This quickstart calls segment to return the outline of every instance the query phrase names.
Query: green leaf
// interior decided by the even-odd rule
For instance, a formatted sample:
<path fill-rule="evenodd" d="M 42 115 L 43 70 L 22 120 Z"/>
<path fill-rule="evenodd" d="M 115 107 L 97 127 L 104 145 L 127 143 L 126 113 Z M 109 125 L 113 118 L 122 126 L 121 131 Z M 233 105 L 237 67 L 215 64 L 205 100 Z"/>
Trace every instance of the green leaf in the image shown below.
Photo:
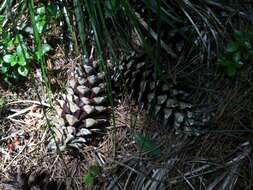
<path fill-rule="evenodd" d="M 23 36 L 21 34 L 17 34 L 19 35 L 16 35 L 14 42 L 15 44 L 19 44 L 21 42 L 22 44 L 23 40 Z"/>
<path fill-rule="evenodd" d="M 18 69 L 18 73 L 22 76 L 26 77 L 28 74 L 28 68 L 24 66 L 19 66 Z"/>
<path fill-rule="evenodd" d="M 21 56 L 20 58 L 19 56 L 18 63 L 20 66 L 24 66 L 27 65 L 26 60 L 24 57 L 25 56 Z"/>
<path fill-rule="evenodd" d="M 9 43 L 11 39 L 10 38 L 10 33 L 5 31 L 4 31 L 2 35 L 1 43 L 5 46 L 8 47 L 8 43 Z"/>
<path fill-rule="evenodd" d="M 51 46 L 48 44 L 42 44 L 42 53 L 44 54 L 50 51 L 51 50 Z"/>
<path fill-rule="evenodd" d="M 226 50 L 227 52 L 232 53 L 238 50 L 239 48 L 239 47 L 238 43 L 234 42 L 230 42 L 227 47 Z"/>
<path fill-rule="evenodd" d="M 11 63 L 14 59 L 13 55 L 9 54 L 6 54 L 3 58 L 4 62 L 9 63 Z"/>
<path fill-rule="evenodd" d="M 135 134 L 134 136 L 136 144 L 140 147 L 141 151 L 146 152 L 144 153 L 148 153 L 153 156 L 159 156 L 161 155 L 161 151 L 160 149 L 153 140 L 147 137 L 142 134 Z"/>
<path fill-rule="evenodd" d="M 96 165 L 93 165 L 89 167 L 87 174 L 83 177 L 83 183 L 84 181 L 85 185 L 90 186 L 92 186 L 94 182 L 95 177 L 96 177 L 102 174 L 101 167 L 100 167 Z"/>
<path fill-rule="evenodd" d="M 3 22 L 4 21 L 6 16 L 2 15 L 0 15 L 0 21 L 1 25 L 0 23 L 1 26 Z"/>
<path fill-rule="evenodd" d="M 36 9 L 37 16 L 36 14 L 35 16 L 34 19 L 35 17 L 36 26 L 38 30 L 39 33 L 42 33 L 44 28 L 46 24 L 46 11 L 44 6 L 42 6 Z"/>
<path fill-rule="evenodd" d="M 23 54 L 23 53 L 21 45 L 18 45 L 16 49 L 16 52 L 19 57 L 24 55 Z"/>
<path fill-rule="evenodd" d="M 44 54 L 49 51 L 50 51 L 51 47 L 49 44 L 42 44 L 42 51 L 37 50 L 35 53 L 35 54 L 37 58 L 37 59 L 41 59 Z"/>
<path fill-rule="evenodd" d="M 45 15 L 46 12 L 45 7 L 46 6 L 42 6 L 38 8 L 37 7 L 36 13 L 37 11 L 37 14 L 41 15 Z"/>
<path fill-rule="evenodd" d="M 16 58 L 16 54 L 6 54 L 3 58 L 4 62 L 9 63 L 11 63 L 11 66 L 13 66 L 17 63 Z"/>
<path fill-rule="evenodd" d="M 35 52 L 35 54 L 38 60 L 40 60 L 42 58 L 43 54 L 43 52 L 38 50 Z"/>
<path fill-rule="evenodd" d="M 59 14 L 59 7 L 55 4 L 50 4 L 47 8 L 48 11 L 51 18 L 52 17 L 57 18 Z"/>
<path fill-rule="evenodd" d="M 9 68 L 10 67 L 1 66 L 1 72 L 3 73 L 7 73 Z"/>
<path fill-rule="evenodd" d="M 16 52 L 18 56 L 18 61 L 17 61 L 19 65 L 24 66 L 27 64 L 27 59 L 29 59 L 29 55 L 27 51 L 27 49 L 24 45 L 23 43 L 23 50 L 21 46 L 22 45 L 18 45 L 16 49 Z"/>
<path fill-rule="evenodd" d="M 89 167 L 89 171 L 88 171 L 91 175 L 95 177 L 96 176 L 101 175 L 102 172 L 100 167 L 96 165 L 93 165 Z"/>
<path fill-rule="evenodd" d="M 39 22 L 37 23 L 36 24 L 37 28 L 39 33 L 42 33 L 43 32 L 44 24 L 45 23 Z"/>
<path fill-rule="evenodd" d="M 94 182 L 94 177 L 89 174 L 88 174 L 84 176 L 83 179 L 84 184 L 88 186 L 92 186 Z"/>

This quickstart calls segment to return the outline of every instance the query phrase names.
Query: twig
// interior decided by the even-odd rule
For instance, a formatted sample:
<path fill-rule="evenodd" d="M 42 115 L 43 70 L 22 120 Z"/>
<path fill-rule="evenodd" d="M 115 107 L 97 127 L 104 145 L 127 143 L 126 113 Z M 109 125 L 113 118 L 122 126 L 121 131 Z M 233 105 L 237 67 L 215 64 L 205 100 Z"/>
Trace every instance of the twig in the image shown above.
<path fill-rule="evenodd" d="M 30 112 L 26 115 L 40 119 L 43 118 L 44 115 L 40 113 L 36 113 Z"/>
<path fill-rule="evenodd" d="M 11 102 L 10 102 L 5 105 L 9 105 L 21 103 L 30 103 L 35 104 L 42 105 L 46 107 L 50 107 L 50 105 L 44 102 L 37 101 L 33 100 L 19 100 Z"/>
<path fill-rule="evenodd" d="M 29 107 L 21 110 L 13 114 L 8 116 L 7 118 L 10 119 L 17 116 L 25 113 L 35 108 L 37 105 L 33 105 Z"/>
<path fill-rule="evenodd" d="M 25 125 L 27 125 L 27 123 L 23 121 L 11 118 L 10 119 L 11 121 L 19 123 Z"/>

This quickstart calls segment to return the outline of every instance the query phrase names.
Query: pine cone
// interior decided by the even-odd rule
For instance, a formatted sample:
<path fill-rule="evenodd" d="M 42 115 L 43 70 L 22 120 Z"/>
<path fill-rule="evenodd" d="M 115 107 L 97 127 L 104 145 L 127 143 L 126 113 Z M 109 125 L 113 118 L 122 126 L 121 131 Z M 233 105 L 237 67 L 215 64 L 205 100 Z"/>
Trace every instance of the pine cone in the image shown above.
<path fill-rule="evenodd" d="M 106 84 L 104 80 L 104 73 L 99 72 L 99 68 L 98 62 L 94 61 L 91 59 L 86 59 L 85 64 L 81 66 L 76 68 L 73 76 L 68 83 L 65 93 L 60 94 L 59 99 L 57 99 L 57 104 L 55 108 L 57 112 L 57 121 L 54 128 L 56 135 L 56 142 L 59 146 L 60 150 L 64 150 L 67 146 L 74 147 L 79 149 L 85 144 L 91 141 L 94 137 L 95 133 L 102 132 L 104 128 L 108 126 L 109 124 L 110 109 L 107 102 L 106 89 Z M 55 142 L 51 142 L 49 145 L 49 149 L 55 150 L 56 146 Z"/>
<path fill-rule="evenodd" d="M 207 125 L 210 120 L 209 112 L 208 114 L 205 107 L 197 107 L 192 105 L 191 102 L 190 94 L 187 89 L 183 89 L 178 85 L 174 84 L 172 80 L 168 76 L 168 72 L 166 69 L 166 65 L 159 65 L 159 72 L 155 72 L 155 65 L 146 63 L 143 55 L 136 56 L 134 53 L 125 59 L 120 65 L 122 65 L 121 72 L 122 73 L 121 78 L 121 85 L 123 82 L 124 89 L 120 89 L 130 94 L 130 100 L 135 99 L 142 108 L 146 108 L 154 117 L 162 122 L 164 126 L 175 127 L 177 132 L 183 132 L 189 135 L 199 135 L 200 132 L 204 132 Z M 119 78 L 117 78 L 115 83 L 120 83 Z M 158 73 L 158 76 L 155 75 Z"/>

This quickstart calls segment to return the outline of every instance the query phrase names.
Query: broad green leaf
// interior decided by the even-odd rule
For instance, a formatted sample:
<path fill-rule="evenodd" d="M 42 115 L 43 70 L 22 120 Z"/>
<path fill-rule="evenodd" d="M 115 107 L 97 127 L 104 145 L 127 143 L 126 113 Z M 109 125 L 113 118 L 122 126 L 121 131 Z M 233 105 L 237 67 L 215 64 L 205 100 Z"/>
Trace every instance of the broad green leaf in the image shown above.
<path fill-rule="evenodd" d="M 22 66 L 25 66 L 27 63 L 28 58 L 29 60 L 29 55 L 27 51 L 27 49 L 24 45 L 23 43 L 23 50 L 21 46 L 22 45 L 18 45 L 16 49 L 16 52 L 18 56 L 18 64 Z"/>
<path fill-rule="evenodd" d="M 1 43 L 6 47 L 8 47 L 9 42 L 11 41 L 10 37 L 10 33 L 5 31 L 1 34 L 2 36 Z"/>
<path fill-rule="evenodd" d="M 153 156 L 157 156 L 161 155 L 161 151 L 160 149 L 155 142 L 151 139 L 142 134 L 135 134 L 134 137 L 136 144 L 140 147 L 141 151 L 142 151 L 149 154 Z"/>
<path fill-rule="evenodd" d="M 102 174 L 101 168 L 100 167 L 96 165 L 93 165 L 89 167 L 87 174 L 83 177 L 83 183 L 84 181 L 85 185 L 90 186 L 93 184 L 95 177 L 96 177 Z"/>
<path fill-rule="evenodd" d="M 1 72 L 3 73 L 7 73 L 9 68 L 10 67 L 1 66 Z"/>
<path fill-rule="evenodd" d="M 47 8 L 48 12 L 51 18 L 52 17 L 57 18 L 59 15 L 59 7 L 55 4 L 50 4 Z"/>
<path fill-rule="evenodd" d="M 24 57 L 24 55 L 27 59 L 29 55 L 26 48 L 24 44 L 22 46 L 23 46 L 23 50 L 21 46 L 21 45 L 18 45 L 16 49 L 16 54 L 17 52 L 18 57 Z"/>
<path fill-rule="evenodd" d="M 89 171 L 88 171 L 91 175 L 95 177 L 96 176 L 101 175 L 102 172 L 100 167 L 96 165 L 93 165 L 89 167 Z"/>
<path fill-rule="evenodd" d="M 40 22 L 39 21 L 40 16 L 38 15 L 37 15 L 34 17 L 36 22 Z"/>
<path fill-rule="evenodd" d="M 6 56 L 5 54 L 3 58 L 4 62 L 9 63 L 15 62 L 16 56 L 15 54 L 6 54 Z"/>
<path fill-rule="evenodd" d="M 51 47 L 49 44 L 42 44 L 42 51 L 39 51 L 39 50 L 35 52 L 35 54 L 38 59 L 41 59 L 43 55 L 49 51 L 50 51 Z"/>
<path fill-rule="evenodd" d="M 88 186 L 92 186 L 94 182 L 94 177 L 89 174 L 88 174 L 84 176 L 83 179 L 84 184 Z"/>
<path fill-rule="evenodd" d="M 44 54 L 50 51 L 51 47 L 49 44 L 42 44 L 42 53 Z"/>
<path fill-rule="evenodd" d="M 19 66 L 18 69 L 18 73 L 23 76 L 26 77 L 28 74 L 28 68 L 24 66 Z"/>
<path fill-rule="evenodd" d="M 4 15 L 0 15 L 0 23 L 2 23 L 5 20 L 5 16 Z M 1 24 L 0 24 L 1 25 Z"/>
<path fill-rule="evenodd" d="M 25 57 L 22 55 L 20 58 L 19 56 L 18 63 L 20 66 L 24 66 L 27 65 Z"/>
<path fill-rule="evenodd" d="M 36 15 L 35 18 L 36 24 L 37 30 L 38 28 L 39 33 L 42 33 L 44 28 L 46 24 L 46 19 L 45 15 Z"/>
<path fill-rule="evenodd" d="M 45 15 L 45 13 L 46 11 L 44 6 L 42 6 L 36 9 L 37 14 L 41 15 Z"/>
<path fill-rule="evenodd" d="M 22 56 L 23 56 L 22 48 L 19 44 L 16 49 L 16 52 L 19 57 Z"/>
<path fill-rule="evenodd" d="M 43 32 L 44 24 L 40 22 L 36 23 L 37 28 L 39 33 L 42 33 Z"/>
<path fill-rule="evenodd" d="M 19 44 L 21 40 L 22 43 L 23 41 L 23 36 L 21 34 L 17 34 L 19 35 L 16 35 L 14 43 L 17 44 Z"/>
<path fill-rule="evenodd" d="M 35 15 L 34 19 L 35 17 L 36 26 L 38 30 L 39 33 L 42 33 L 44 28 L 46 24 L 46 18 L 45 13 L 46 15 L 45 7 L 43 6 L 36 9 L 36 11 L 37 15 Z"/>

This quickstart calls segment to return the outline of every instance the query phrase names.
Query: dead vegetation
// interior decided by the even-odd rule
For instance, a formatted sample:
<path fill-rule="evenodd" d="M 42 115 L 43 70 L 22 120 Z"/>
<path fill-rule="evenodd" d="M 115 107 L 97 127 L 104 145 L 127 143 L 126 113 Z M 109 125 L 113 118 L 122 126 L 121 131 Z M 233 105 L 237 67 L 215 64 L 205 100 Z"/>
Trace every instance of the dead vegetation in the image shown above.
<path fill-rule="evenodd" d="M 46 127 L 45 117 L 37 117 L 44 112 L 38 112 L 45 106 L 34 100 L 32 101 L 23 99 L 22 101 L 15 100 L 6 104 L 5 110 L 10 110 L 15 107 L 19 107 L 19 110 L 15 116 L 9 111 L 5 113 L 5 120 L 0 125 L 6 129 L 2 131 L 1 150 L 1 177 L 2 185 L 5 184 L 11 185 L 17 188 L 24 184 L 30 187 L 34 184 L 38 186 L 42 184 L 50 190 L 48 183 L 53 184 L 53 182 L 63 189 L 84 189 L 83 178 L 84 174 L 88 171 L 90 165 L 96 164 L 102 168 L 102 173 L 96 178 L 93 189 L 111 189 L 115 188 L 122 189 L 165 189 L 169 188 L 178 189 L 193 189 L 198 186 L 208 189 L 219 187 L 240 189 L 247 186 L 250 190 L 251 182 L 249 177 L 250 173 L 250 157 L 251 153 L 250 134 L 246 134 L 242 131 L 234 132 L 224 124 L 229 124 L 228 120 L 218 120 L 216 124 L 223 123 L 218 130 L 214 130 L 202 136 L 189 138 L 179 135 L 176 136 L 174 129 L 165 128 L 150 120 L 147 113 L 143 112 L 138 112 L 138 109 L 130 109 L 125 100 L 117 106 L 115 114 L 116 126 L 111 126 L 103 137 L 97 146 L 90 145 L 86 147 L 81 151 L 70 150 L 64 153 L 58 154 L 48 152 L 46 146 L 49 138 L 52 137 L 49 131 Z M 137 132 L 141 132 L 154 141 L 161 151 L 158 157 L 142 151 L 135 142 L 132 134 Z M 38 176 L 44 176 L 44 181 L 37 180 Z M 225 117 L 225 113 L 221 116 Z"/>
<path fill-rule="evenodd" d="M 201 111 L 212 114 L 212 120 L 200 136 L 190 136 L 180 133 L 170 126 L 165 127 L 151 117 L 145 109 L 141 110 L 136 104 L 130 101 L 127 94 L 120 99 L 114 98 L 114 115 L 112 114 L 110 124 L 99 138 L 95 138 L 81 149 L 67 149 L 62 152 L 50 152 L 47 146 L 54 136 L 52 128 L 54 127 L 54 109 L 50 104 L 50 96 L 40 69 L 36 65 L 32 67 L 34 77 L 27 78 L 26 82 L 20 81 L 11 89 L 1 84 L 0 89 L 0 189 L 120 189 L 144 189 L 171 189 L 175 190 L 194 189 L 200 190 L 231 189 L 252 189 L 252 143 L 253 109 L 252 60 L 247 61 L 233 77 L 229 77 L 215 62 L 216 57 L 209 55 L 202 49 L 193 49 L 180 50 L 180 56 L 176 59 L 166 60 L 169 49 L 165 43 L 167 39 L 163 38 L 161 54 L 166 58 L 158 58 L 168 63 L 168 76 L 176 84 L 180 83 L 181 87 L 186 88 L 191 92 L 191 99 L 194 106 L 204 107 Z M 82 57 L 67 51 L 69 47 L 63 47 L 62 42 L 58 44 L 60 37 L 66 36 L 66 32 L 58 30 L 58 25 L 54 25 L 52 33 L 48 34 L 55 50 L 46 55 L 46 66 L 48 70 L 48 76 L 53 93 L 52 100 L 65 88 L 67 82 L 75 67 L 81 64 Z M 95 51 L 92 31 L 88 31 L 88 41 L 93 43 L 88 45 L 92 55 Z M 92 183 L 87 185 L 85 181 L 91 172 L 94 165 L 97 170 L 92 178 Z M 169 45 L 174 51 L 182 36 L 176 36 Z M 137 31 L 131 33 L 138 47 L 142 44 Z M 227 7 L 220 7 L 216 3 L 210 4 L 218 9 L 232 11 Z M 147 25 L 145 18 L 145 13 L 141 24 Z M 116 39 L 117 35 L 115 31 L 115 44 L 122 43 Z M 108 54 L 110 48 L 106 47 L 104 51 Z M 195 36 L 197 41 L 206 40 Z M 194 54 L 191 60 L 188 51 Z M 245 16 L 242 12 L 238 12 L 239 15 Z M 211 40 L 207 45 L 215 43 Z M 232 25 L 232 20 L 226 21 Z M 197 10 L 194 14 L 202 13 Z M 102 34 L 102 39 L 107 39 Z M 167 34 L 165 29 L 162 33 Z M 75 18 L 73 23 L 77 24 Z M 147 145 L 152 149 L 147 149 Z"/>

